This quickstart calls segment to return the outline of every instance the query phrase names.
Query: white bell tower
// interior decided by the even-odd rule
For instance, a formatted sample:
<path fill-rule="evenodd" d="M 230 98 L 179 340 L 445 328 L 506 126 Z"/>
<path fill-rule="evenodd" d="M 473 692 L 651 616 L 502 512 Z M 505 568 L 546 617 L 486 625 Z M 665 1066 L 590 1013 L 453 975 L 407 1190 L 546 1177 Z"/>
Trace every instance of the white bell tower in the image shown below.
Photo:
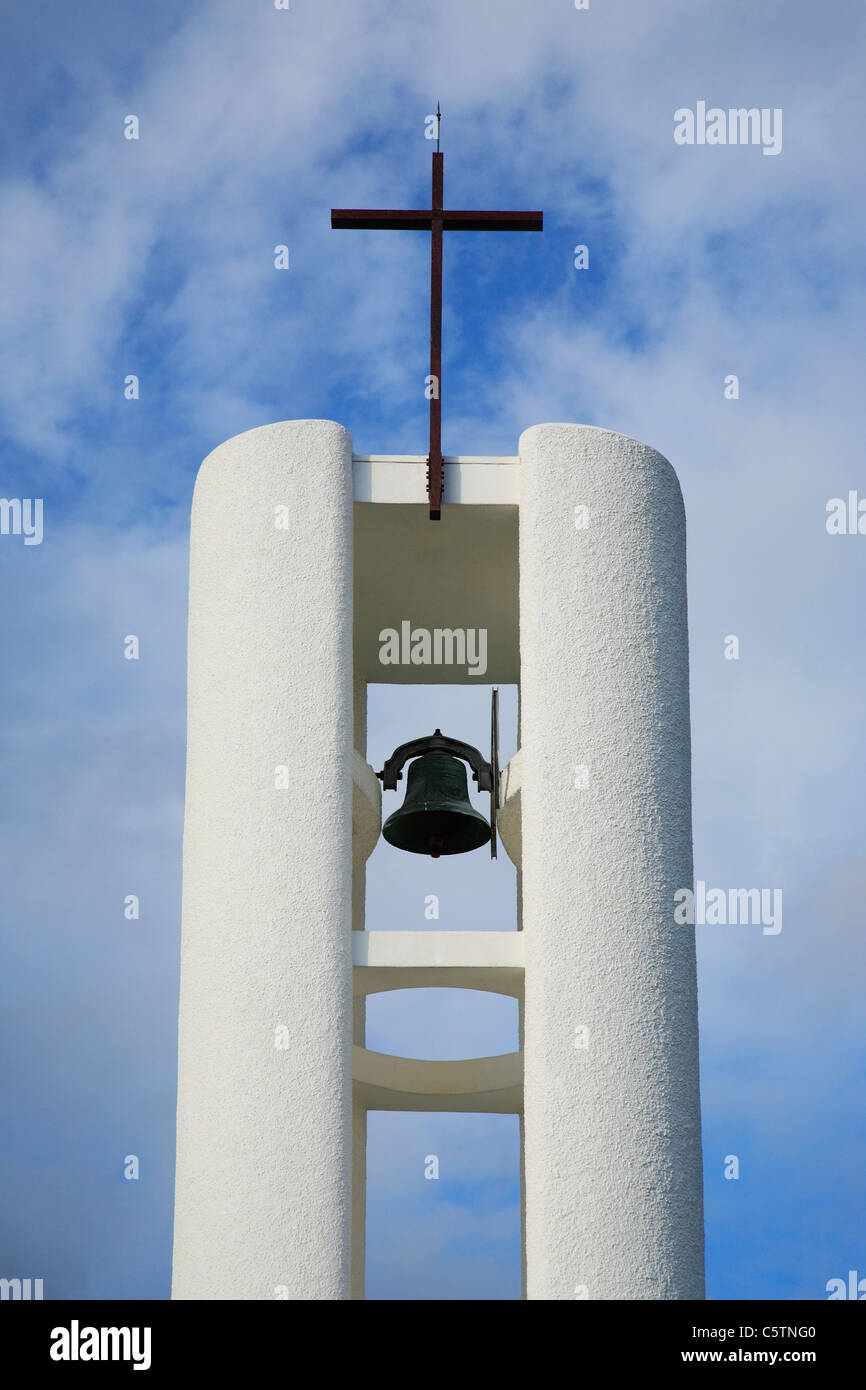
<path fill-rule="evenodd" d="M 685 520 L 677 476 L 659 453 L 627 437 L 582 425 L 542 424 L 523 433 L 515 458 L 445 458 L 442 521 L 429 522 L 425 457 L 355 457 L 348 432 L 329 421 L 290 421 L 253 430 L 223 443 L 203 464 L 195 487 L 191 542 L 188 727 L 173 1298 L 178 1299 L 363 1299 L 366 1112 L 370 1109 L 487 1111 L 522 1115 L 525 1291 L 529 1300 L 703 1298 L 702 1189 L 694 929 L 674 923 L 675 892 L 692 884 Z M 460 681 L 458 669 L 379 665 L 379 633 L 407 617 L 420 628 L 487 629 L 488 683 L 517 683 L 520 691 L 520 750 L 501 776 L 499 834 L 522 875 L 518 932 L 382 932 L 364 918 L 364 873 L 381 825 L 380 785 L 366 759 L 366 685 L 372 681 Z M 376 1054 L 364 1046 L 364 998 L 378 990 L 442 985 L 503 992 L 521 1000 L 521 1051 L 495 1058 L 428 1062 Z"/>

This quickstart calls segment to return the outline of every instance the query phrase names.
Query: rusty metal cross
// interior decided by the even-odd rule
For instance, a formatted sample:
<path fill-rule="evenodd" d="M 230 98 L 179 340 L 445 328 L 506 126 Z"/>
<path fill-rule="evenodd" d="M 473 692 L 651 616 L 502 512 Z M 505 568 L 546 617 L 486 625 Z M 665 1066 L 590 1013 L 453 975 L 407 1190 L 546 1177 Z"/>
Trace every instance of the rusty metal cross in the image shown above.
<path fill-rule="evenodd" d="M 442 357 L 442 259 L 444 230 L 542 231 L 544 218 L 540 211 L 450 211 L 444 209 L 444 155 L 437 149 L 432 156 L 432 187 L 431 208 L 424 210 L 378 210 L 332 209 L 331 226 L 335 229 L 374 229 L 427 230 L 431 231 L 431 282 L 430 377 L 427 388 L 430 396 L 430 438 L 427 478 L 430 520 L 440 520 L 444 484 L 441 441 Z"/>

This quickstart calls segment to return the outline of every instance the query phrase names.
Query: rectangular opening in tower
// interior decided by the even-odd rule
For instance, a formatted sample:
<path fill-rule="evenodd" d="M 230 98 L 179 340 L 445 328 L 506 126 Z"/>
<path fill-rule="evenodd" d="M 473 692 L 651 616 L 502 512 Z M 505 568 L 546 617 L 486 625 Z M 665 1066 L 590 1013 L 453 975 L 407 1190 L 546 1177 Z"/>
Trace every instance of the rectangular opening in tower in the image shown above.
<path fill-rule="evenodd" d="M 518 1115 L 390 1112 L 368 1112 L 366 1300 L 520 1300 L 521 1294 L 520 1136 Z"/>
<path fill-rule="evenodd" d="M 512 931 L 517 929 L 517 872 L 500 842 L 496 860 L 491 860 L 488 845 L 466 852 L 438 856 L 397 849 L 382 836 L 366 864 L 366 900 L 365 923 L 367 931 Z M 437 730 L 471 744 L 490 759 L 490 685 L 481 681 L 477 687 L 368 685 L 367 695 L 367 760 L 378 772 L 398 745 Z M 500 687 L 500 766 L 504 766 L 517 748 L 517 686 Z M 396 790 L 383 792 L 383 822 L 407 803 L 408 763 Z M 489 822 L 490 794 L 478 791 L 470 769 L 466 766 L 469 805 Z"/>

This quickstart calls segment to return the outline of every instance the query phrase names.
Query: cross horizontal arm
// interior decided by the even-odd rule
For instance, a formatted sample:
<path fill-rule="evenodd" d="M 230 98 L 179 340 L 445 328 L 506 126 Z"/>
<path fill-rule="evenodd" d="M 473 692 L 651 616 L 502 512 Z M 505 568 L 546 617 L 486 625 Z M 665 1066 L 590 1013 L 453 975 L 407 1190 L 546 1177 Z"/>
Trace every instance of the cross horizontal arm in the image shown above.
<path fill-rule="evenodd" d="M 431 230 L 434 214 L 432 210 L 376 210 L 332 209 L 331 229 L 374 229 Z M 543 231 L 543 214 L 535 211 L 524 212 L 518 211 L 487 212 L 486 211 L 443 211 L 440 215 L 444 230 L 480 230 Z"/>
<path fill-rule="evenodd" d="M 469 211 L 447 211 L 443 213 L 443 224 L 445 229 L 454 230 L 495 230 L 518 231 L 543 231 L 543 216 L 541 211 Z"/>
<path fill-rule="evenodd" d="M 430 230 L 432 225 L 432 212 L 425 210 L 369 210 L 333 209 L 331 216 L 331 229 L 383 229 Z"/>

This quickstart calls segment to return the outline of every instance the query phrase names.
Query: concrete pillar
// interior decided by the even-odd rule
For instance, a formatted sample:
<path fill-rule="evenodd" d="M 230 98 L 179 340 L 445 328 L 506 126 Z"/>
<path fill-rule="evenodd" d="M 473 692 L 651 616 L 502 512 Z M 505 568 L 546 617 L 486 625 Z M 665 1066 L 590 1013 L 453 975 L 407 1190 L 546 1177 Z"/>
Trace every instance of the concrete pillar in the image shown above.
<path fill-rule="evenodd" d="M 352 894 L 352 443 L 344 428 L 326 421 L 293 421 L 256 429 L 223 443 L 202 465 L 194 493 L 191 544 L 187 790 L 185 825 L 173 1298 L 178 1299 L 249 1299 L 336 1300 L 349 1298 L 351 1190 Z"/>
<path fill-rule="evenodd" d="M 704 1295 L 696 977 L 693 929 L 674 924 L 674 892 L 692 884 L 685 518 L 677 477 L 664 457 L 632 439 L 586 426 L 542 425 L 521 436 L 520 585 L 523 924 L 525 935 L 525 1139 L 527 1296 L 531 1299 L 701 1299 Z"/>
<path fill-rule="evenodd" d="M 365 1296 L 367 1107 L 364 1101 L 353 1096 L 352 1109 L 352 1189 L 351 1300 L 363 1301 Z M 353 836 L 353 904 L 352 919 L 353 931 L 363 932 L 365 928 L 367 846 L 360 843 L 360 837 Z M 367 683 L 362 671 L 356 670 L 354 674 L 354 749 L 362 758 L 366 758 L 367 732 Z M 353 1042 L 362 1048 L 366 1042 L 366 995 L 356 995 L 353 1007 Z"/>

